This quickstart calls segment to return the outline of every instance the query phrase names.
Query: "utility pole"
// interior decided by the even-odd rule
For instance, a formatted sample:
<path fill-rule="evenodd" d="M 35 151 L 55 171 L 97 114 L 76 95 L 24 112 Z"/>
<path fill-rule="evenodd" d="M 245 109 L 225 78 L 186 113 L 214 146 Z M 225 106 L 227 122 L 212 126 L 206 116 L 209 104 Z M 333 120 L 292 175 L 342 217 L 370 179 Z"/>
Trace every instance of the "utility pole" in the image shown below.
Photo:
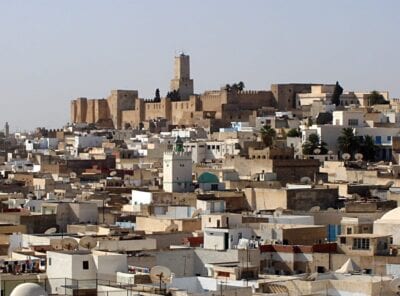
<path fill-rule="evenodd" d="M 249 278 L 249 264 L 250 256 L 249 247 L 247 244 L 246 249 L 246 286 L 248 286 Z"/>
<path fill-rule="evenodd" d="M 185 278 L 186 274 L 186 262 L 187 256 L 185 255 L 183 256 L 184 260 L 184 266 L 183 275 Z"/>
<path fill-rule="evenodd" d="M 105 224 L 105 198 L 103 195 L 102 202 L 103 200 L 102 213 L 103 218 L 102 221 L 103 219 L 103 224 Z"/>

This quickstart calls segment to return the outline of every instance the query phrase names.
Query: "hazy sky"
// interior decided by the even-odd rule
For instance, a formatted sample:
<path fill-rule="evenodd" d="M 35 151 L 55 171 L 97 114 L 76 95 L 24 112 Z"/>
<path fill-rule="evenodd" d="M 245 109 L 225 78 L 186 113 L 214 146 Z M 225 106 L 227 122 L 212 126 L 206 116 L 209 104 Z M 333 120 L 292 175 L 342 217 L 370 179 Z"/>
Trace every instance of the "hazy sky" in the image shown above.
<path fill-rule="evenodd" d="M 69 120 L 69 101 L 77 97 L 100 98 L 107 96 L 111 89 L 138 89 L 140 97 L 154 97 L 154 90 L 159 87 L 163 96 L 168 89 L 173 72 L 173 55 L 182 50 L 191 55 L 191 75 L 194 80 L 196 92 L 217 88 L 231 82 L 244 81 L 247 89 L 269 89 L 270 83 L 285 82 L 315 82 L 334 83 L 337 79 L 346 90 L 389 90 L 392 97 L 400 97 L 400 1 L 365 0 L 305 1 L 296 0 L 256 1 L 209 0 L 189 1 L 138 1 L 96 0 L 34 1 L 0 0 L 0 130 L 5 121 L 9 121 L 12 129 L 32 129 L 37 126 L 60 127 Z"/>

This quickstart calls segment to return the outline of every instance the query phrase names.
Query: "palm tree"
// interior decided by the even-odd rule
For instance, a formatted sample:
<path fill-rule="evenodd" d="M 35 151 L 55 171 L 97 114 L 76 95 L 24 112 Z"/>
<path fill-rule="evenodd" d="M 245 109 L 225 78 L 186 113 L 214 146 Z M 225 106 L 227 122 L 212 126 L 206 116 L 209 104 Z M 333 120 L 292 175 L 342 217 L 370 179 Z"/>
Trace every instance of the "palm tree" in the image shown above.
<path fill-rule="evenodd" d="M 267 125 L 265 125 L 265 126 L 260 129 L 262 139 L 265 145 L 268 147 L 272 146 L 276 137 L 276 130 Z"/>
<path fill-rule="evenodd" d="M 303 145 L 303 154 L 307 155 L 311 155 L 315 154 L 315 150 L 318 149 L 320 150 L 319 154 L 326 154 L 328 151 L 326 147 L 327 145 L 325 142 L 321 141 L 318 135 L 319 134 L 313 134 L 309 135 L 308 139 Z"/>
<path fill-rule="evenodd" d="M 367 135 L 362 138 L 361 137 L 361 141 L 360 150 L 363 155 L 363 158 L 368 161 L 374 161 L 378 148 L 375 144 L 374 140 L 371 135 Z"/>
<path fill-rule="evenodd" d="M 353 157 L 356 152 L 358 151 L 360 143 L 360 139 L 354 135 L 353 129 L 351 128 L 343 128 L 341 134 L 338 138 L 339 149 L 342 154 L 344 153 L 348 153 Z"/>

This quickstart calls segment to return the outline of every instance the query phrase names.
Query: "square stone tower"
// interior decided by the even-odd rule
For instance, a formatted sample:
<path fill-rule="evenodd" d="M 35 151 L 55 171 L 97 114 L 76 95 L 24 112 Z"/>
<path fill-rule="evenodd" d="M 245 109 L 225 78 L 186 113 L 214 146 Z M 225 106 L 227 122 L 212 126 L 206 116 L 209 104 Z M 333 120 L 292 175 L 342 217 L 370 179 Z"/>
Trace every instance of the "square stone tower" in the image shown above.
<path fill-rule="evenodd" d="M 171 81 L 170 90 L 173 91 L 178 91 L 181 99 L 186 101 L 189 97 L 189 96 L 193 94 L 194 90 L 193 83 L 193 79 L 190 79 L 190 59 L 189 55 L 181 54 L 175 57 L 174 72 L 174 77 Z"/>
<path fill-rule="evenodd" d="M 193 191 L 192 180 L 192 158 L 190 152 L 185 152 L 169 151 L 164 153 L 163 158 L 163 188 L 165 192 L 189 192 Z"/>

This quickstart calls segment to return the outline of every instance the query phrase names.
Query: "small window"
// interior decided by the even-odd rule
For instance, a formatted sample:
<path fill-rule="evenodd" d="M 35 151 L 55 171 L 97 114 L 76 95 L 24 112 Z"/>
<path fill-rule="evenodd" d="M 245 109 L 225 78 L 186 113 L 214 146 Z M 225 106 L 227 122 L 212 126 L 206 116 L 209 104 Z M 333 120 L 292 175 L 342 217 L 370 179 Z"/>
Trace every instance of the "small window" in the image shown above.
<path fill-rule="evenodd" d="M 340 244 L 346 244 L 346 237 L 340 237 Z"/>
<path fill-rule="evenodd" d="M 48 261 L 48 266 L 51 266 L 52 262 L 52 260 L 49 256 Z"/>
<path fill-rule="evenodd" d="M 372 274 L 372 269 L 364 269 L 365 274 Z"/>
<path fill-rule="evenodd" d="M 357 126 L 358 124 L 358 119 L 348 119 L 348 125 L 351 126 Z"/>
<path fill-rule="evenodd" d="M 87 261 L 83 261 L 83 270 L 88 270 L 89 268 L 89 262 Z"/>

